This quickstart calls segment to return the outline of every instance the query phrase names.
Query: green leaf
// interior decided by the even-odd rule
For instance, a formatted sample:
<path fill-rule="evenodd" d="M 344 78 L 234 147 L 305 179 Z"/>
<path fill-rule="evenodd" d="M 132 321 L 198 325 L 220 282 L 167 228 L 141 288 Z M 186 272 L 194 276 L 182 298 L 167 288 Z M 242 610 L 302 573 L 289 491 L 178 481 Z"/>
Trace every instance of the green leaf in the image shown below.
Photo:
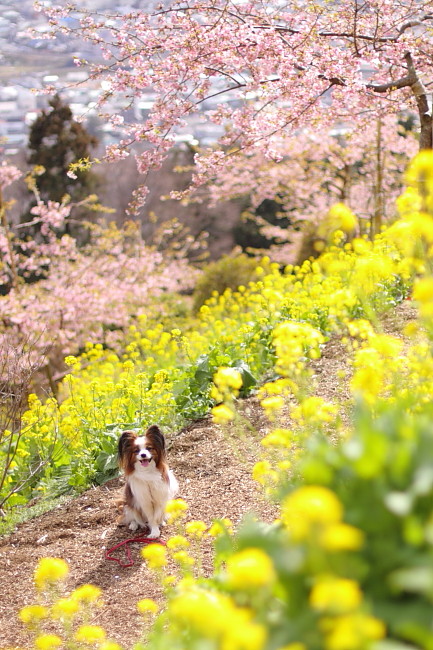
<path fill-rule="evenodd" d="M 243 395 L 248 393 L 252 387 L 256 385 L 257 381 L 256 377 L 252 373 L 250 367 L 245 361 L 237 361 L 232 367 L 236 369 L 240 372 L 242 379 L 242 385 L 241 394 Z"/>

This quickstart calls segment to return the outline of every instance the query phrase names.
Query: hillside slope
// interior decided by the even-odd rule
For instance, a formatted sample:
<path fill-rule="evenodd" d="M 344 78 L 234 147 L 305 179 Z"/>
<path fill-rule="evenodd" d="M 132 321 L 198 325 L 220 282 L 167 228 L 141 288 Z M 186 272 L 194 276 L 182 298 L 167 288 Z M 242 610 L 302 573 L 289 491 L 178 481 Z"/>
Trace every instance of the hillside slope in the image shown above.
<path fill-rule="evenodd" d="M 109 638 L 129 648 L 138 640 L 141 621 L 135 607 L 140 598 L 161 598 L 160 589 L 139 557 L 139 545 L 133 545 L 132 549 L 135 565 L 127 569 L 105 559 L 105 550 L 130 537 L 129 531 L 117 527 L 115 501 L 123 480 L 114 479 L 102 486 L 89 490 L 78 497 L 37 518 L 20 525 L 13 534 L 0 539 L 0 585 L 2 596 L 0 611 L 0 648 L 31 648 L 29 637 L 16 617 L 20 607 L 36 602 L 32 581 L 33 571 L 40 557 L 63 557 L 70 565 L 70 574 L 67 585 L 68 592 L 81 584 L 90 583 L 100 586 L 104 592 L 104 604 L 92 623 L 104 625 Z M 228 517 L 236 526 L 247 513 L 253 513 L 266 522 L 271 522 L 277 514 L 277 507 L 264 499 L 259 488 L 251 477 L 251 470 L 260 453 L 260 440 L 268 431 L 268 425 L 254 397 L 242 403 L 242 411 L 257 433 L 239 439 L 236 431 L 225 430 L 208 419 L 195 422 L 177 434 L 171 441 L 168 460 L 180 483 L 180 495 L 189 505 L 188 518 L 204 520 L 209 523 L 214 519 Z M 322 358 L 313 363 L 317 394 L 331 402 L 345 402 L 349 397 L 347 380 L 337 379 L 338 371 L 350 368 L 342 346 L 336 341 L 330 341 L 325 347 Z M 403 325 L 415 316 L 415 311 L 408 301 L 386 316 L 384 330 L 398 335 Z M 212 561 L 209 543 L 204 542 L 204 571 L 211 571 Z M 163 530 L 163 539 L 167 538 L 175 532 L 169 528 Z"/>

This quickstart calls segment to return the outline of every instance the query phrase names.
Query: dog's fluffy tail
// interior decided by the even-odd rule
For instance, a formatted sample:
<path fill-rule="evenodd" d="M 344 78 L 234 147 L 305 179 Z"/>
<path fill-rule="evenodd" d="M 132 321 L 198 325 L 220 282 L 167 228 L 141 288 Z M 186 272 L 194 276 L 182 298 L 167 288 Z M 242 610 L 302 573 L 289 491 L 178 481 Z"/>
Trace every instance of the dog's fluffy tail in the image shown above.
<path fill-rule="evenodd" d="M 170 469 L 168 472 L 169 492 L 169 499 L 172 499 L 178 494 L 179 490 L 179 486 L 178 482 L 173 473 Z"/>

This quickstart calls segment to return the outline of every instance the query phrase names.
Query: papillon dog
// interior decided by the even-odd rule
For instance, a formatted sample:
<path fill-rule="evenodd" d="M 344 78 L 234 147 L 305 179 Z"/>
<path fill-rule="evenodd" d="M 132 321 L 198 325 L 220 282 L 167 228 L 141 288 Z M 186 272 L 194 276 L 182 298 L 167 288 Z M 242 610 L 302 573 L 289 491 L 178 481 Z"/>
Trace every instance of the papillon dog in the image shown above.
<path fill-rule="evenodd" d="M 148 538 L 158 538 L 160 534 L 160 527 L 164 522 L 165 508 L 168 500 L 174 497 L 178 490 L 178 483 L 167 463 L 166 457 L 165 438 L 157 425 L 151 425 L 142 436 L 132 431 L 125 431 L 121 434 L 118 444 L 118 454 L 119 464 L 124 473 L 126 481 L 123 498 L 119 504 L 123 513 L 118 521 L 119 525 L 127 525 L 131 531 L 135 531 L 140 527 L 149 527 Z"/>

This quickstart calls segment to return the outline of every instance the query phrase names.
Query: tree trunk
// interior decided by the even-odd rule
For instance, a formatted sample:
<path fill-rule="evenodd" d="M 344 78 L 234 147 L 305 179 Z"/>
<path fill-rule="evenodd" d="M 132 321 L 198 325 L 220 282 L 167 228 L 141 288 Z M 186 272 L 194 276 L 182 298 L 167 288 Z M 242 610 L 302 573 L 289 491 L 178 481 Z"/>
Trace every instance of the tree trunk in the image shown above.
<path fill-rule="evenodd" d="M 433 148 L 432 133 L 432 109 L 428 101 L 427 94 L 427 90 L 422 80 L 418 75 L 414 65 L 412 57 L 410 52 L 406 52 L 404 56 L 407 64 L 409 79 L 409 84 L 416 101 L 420 123 L 420 150 Z"/>
<path fill-rule="evenodd" d="M 376 142 L 376 170 L 374 186 L 374 212 L 371 221 L 371 238 L 380 233 L 383 221 L 384 212 L 383 189 L 383 163 L 382 140 L 382 121 L 380 116 L 377 121 Z"/>
<path fill-rule="evenodd" d="M 432 117 L 432 109 L 427 106 L 427 110 L 422 114 L 420 114 L 420 140 L 419 144 L 420 150 L 429 149 L 433 149 L 433 143 L 432 130 L 433 126 Z"/>

